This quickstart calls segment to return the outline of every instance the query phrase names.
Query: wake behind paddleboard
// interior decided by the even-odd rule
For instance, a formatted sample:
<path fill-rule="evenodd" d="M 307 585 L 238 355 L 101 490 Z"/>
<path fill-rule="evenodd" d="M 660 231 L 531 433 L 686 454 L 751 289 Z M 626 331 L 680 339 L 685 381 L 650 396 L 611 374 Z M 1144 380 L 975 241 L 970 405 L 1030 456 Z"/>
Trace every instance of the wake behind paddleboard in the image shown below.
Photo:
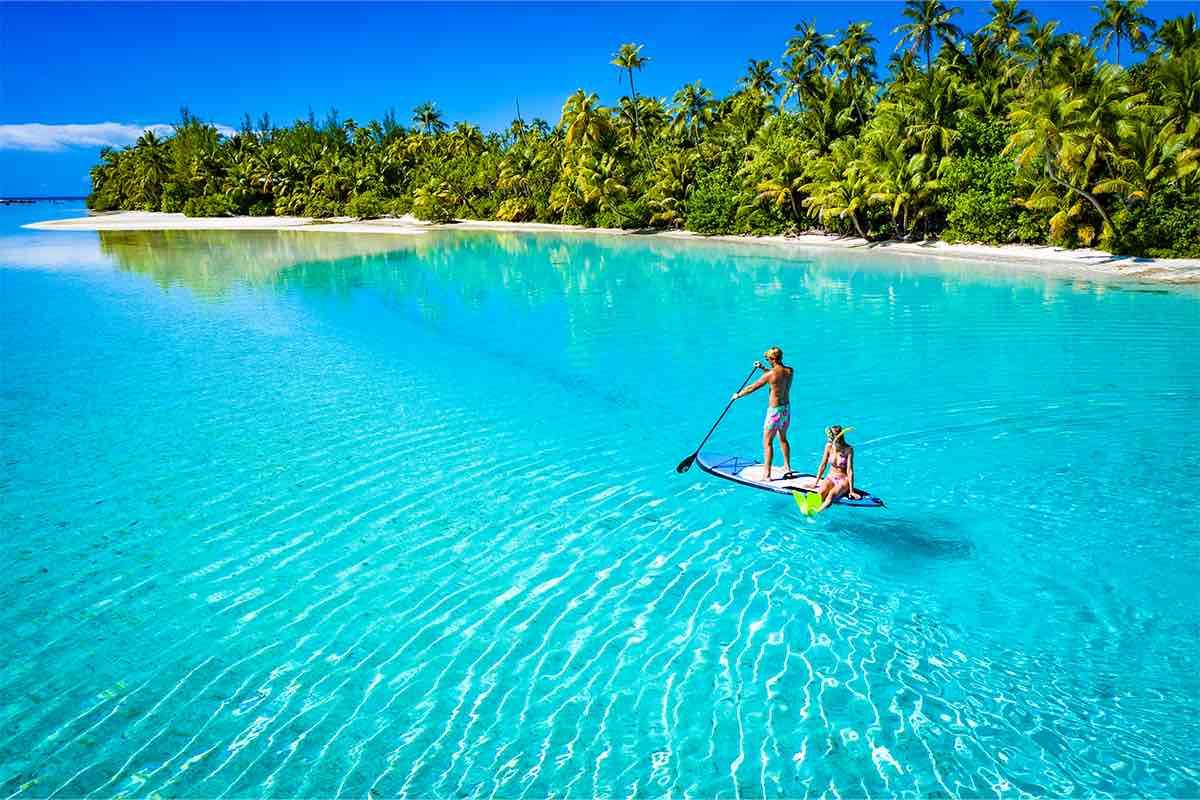
<path fill-rule="evenodd" d="M 769 479 L 764 476 L 762 463 L 749 459 L 702 451 L 696 457 L 695 463 L 706 473 L 744 485 L 789 496 L 794 492 L 816 494 L 815 475 L 792 473 L 786 475 L 781 467 L 773 465 Z M 833 504 L 861 508 L 876 508 L 885 506 L 884 502 L 856 485 L 855 490 L 860 494 L 859 499 L 841 498 Z"/>

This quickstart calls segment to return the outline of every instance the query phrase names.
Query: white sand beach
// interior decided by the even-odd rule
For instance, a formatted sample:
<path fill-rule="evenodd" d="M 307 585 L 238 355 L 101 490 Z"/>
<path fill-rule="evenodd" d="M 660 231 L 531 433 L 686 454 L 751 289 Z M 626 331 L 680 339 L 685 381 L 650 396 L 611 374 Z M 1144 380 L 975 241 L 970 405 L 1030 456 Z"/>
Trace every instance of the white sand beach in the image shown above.
<path fill-rule="evenodd" d="M 514 223 L 498 221 L 462 220 L 446 224 L 425 223 L 409 215 L 399 218 L 364 220 L 345 218 L 319 220 L 303 217 L 246 217 L 194 218 L 178 214 L 126 211 L 28 224 L 26 228 L 63 231 L 159 230 L 298 230 L 318 232 L 418 235 L 434 230 L 528 231 L 569 232 L 611 235 L 648 235 L 662 238 L 756 244 L 798 251 L 815 248 L 858 249 L 879 253 L 984 262 L 994 266 L 1004 265 L 1016 271 L 1033 270 L 1075 276 L 1088 274 L 1170 284 L 1200 284 L 1200 259 L 1156 259 L 1119 256 L 1093 249 L 1070 250 L 1048 246 L 1016 245 L 949 244 L 944 242 L 870 242 L 860 238 L 811 233 L 785 236 L 704 236 L 686 231 L 635 231 L 540 223 Z"/>

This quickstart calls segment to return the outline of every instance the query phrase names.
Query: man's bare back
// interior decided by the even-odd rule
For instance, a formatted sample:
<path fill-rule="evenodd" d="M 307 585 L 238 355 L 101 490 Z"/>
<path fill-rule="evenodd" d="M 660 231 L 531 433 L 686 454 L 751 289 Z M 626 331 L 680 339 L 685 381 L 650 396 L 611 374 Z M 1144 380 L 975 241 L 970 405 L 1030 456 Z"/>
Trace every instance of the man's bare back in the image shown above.
<path fill-rule="evenodd" d="M 790 404 L 790 388 L 793 376 L 793 368 L 779 364 L 767 369 L 766 373 L 761 380 L 765 380 L 770 385 L 769 406 L 776 407 Z"/>
<path fill-rule="evenodd" d="M 755 362 L 755 367 L 765 370 L 765 374 L 752 384 L 734 395 L 734 400 L 760 389 L 764 384 L 769 386 L 768 406 L 772 408 L 783 406 L 790 404 L 790 388 L 793 376 L 793 368 L 780 364 L 774 364 L 769 367 L 765 367 L 759 362 Z"/>

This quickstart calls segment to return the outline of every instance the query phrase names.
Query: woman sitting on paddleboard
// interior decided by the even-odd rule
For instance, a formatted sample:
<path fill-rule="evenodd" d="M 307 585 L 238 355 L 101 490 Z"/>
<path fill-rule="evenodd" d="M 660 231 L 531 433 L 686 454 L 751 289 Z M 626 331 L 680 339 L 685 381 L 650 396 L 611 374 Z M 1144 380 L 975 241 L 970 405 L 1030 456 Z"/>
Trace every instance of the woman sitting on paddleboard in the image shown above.
<path fill-rule="evenodd" d="M 861 496 L 853 489 L 854 467 L 854 449 L 845 439 L 845 434 L 853 428 L 844 428 L 839 425 L 833 425 L 825 429 L 827 440 L 820 465 L 816 473 L 815 483 L 819 491 L 822 503 L 818 510 L 823 511 L 839 498 L 847 495 L 852 499 L 857 499 Z M 831 471 L 823 481 L 821 476 L 827 465 Z"/>

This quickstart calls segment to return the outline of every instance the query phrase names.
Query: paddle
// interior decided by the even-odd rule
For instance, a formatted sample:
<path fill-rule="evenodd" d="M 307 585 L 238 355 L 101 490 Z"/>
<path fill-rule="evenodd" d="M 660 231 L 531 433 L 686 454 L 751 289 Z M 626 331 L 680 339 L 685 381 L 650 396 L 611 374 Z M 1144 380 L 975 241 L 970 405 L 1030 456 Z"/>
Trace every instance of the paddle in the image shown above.
<path fill-rule="evenodd" d="M 719 424 L 734 402 L 732 397 L 723 411 L 694 452 L 681 461 L 676 468 L 677 473 L 681 474 L 689 470 L 700 450 Z M 737 391 L 741 391 L 748 384 L 759 368 L 753 367 L 743 383 Z"/>

